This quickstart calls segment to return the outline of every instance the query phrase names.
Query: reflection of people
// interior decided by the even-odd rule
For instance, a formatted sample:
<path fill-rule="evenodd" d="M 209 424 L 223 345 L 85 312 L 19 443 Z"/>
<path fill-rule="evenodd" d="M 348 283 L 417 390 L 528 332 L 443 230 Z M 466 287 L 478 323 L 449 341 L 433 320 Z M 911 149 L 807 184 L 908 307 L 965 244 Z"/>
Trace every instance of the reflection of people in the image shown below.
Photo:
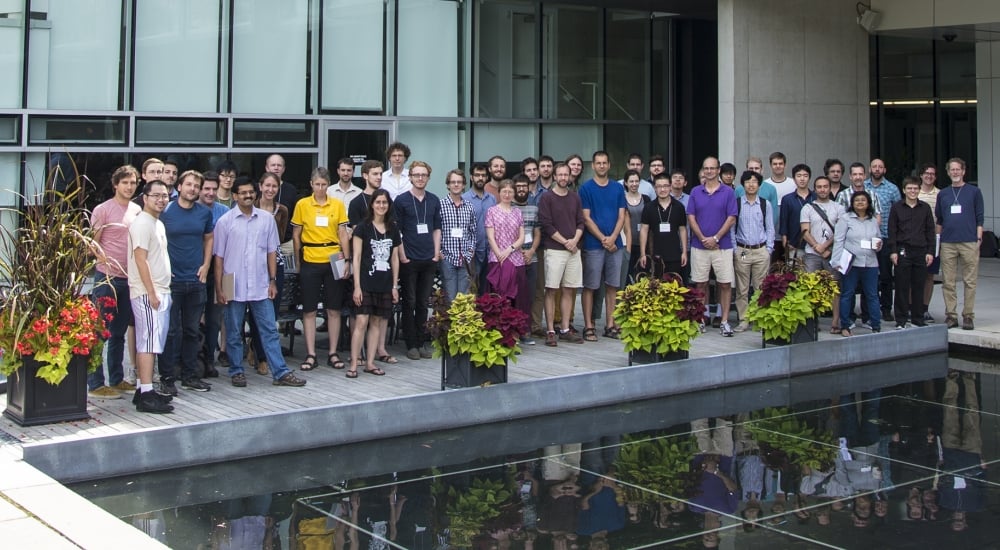
<path fill-rule="evenodd" d="M 696 438 L 699 453 L 692 462 L 692 469 L 699 474 L 694 496 L 690 500 L 691 512 L 704 515 L 704 525 L 703 544 L 707 549 L 719 546 L 719 536 L 717 531 L 721 526 L 721 515 L 733 515 L 738 509 L 737 483 L 730 477 L 732 471 L 734 446 L 732 422 L 718 417 L 715 422 L 715 428 L 709 429 L 709 419 L 699 419 L 691 422 L 691 428 Z"/>
<path fill-rule="evenodd" d="M 624 504 L 624 495 L 614 480 L 608 477 L 602 477 L 595 482 L 591 490 L 580 502 L 580 511 L 577 521 L 577 534 L 595 537 L 603 537 L 610 533 L 620 530 L 625 526 L 626 510 Z M 608 475 L 613 476 L 615 471 L 611 470 Z"/>
<path fill-rule="evenodd" d="M 953 511 L 951 529 L 957 532 L 967 529 L 966 513 L 980 511 L 985 507 L 986 496 L 983 484 L 987 475 L 983 468 L 979 405 L 975 374 L 952 371 L 947 377 L 942 402 L 944 409 L 941 441 L 942 449 L 942 469 L 951 474 L 943 476 L 938 486 L 939 506 Z M 964 389 L 964 394 L 960 401 L 960 393 Z"/>

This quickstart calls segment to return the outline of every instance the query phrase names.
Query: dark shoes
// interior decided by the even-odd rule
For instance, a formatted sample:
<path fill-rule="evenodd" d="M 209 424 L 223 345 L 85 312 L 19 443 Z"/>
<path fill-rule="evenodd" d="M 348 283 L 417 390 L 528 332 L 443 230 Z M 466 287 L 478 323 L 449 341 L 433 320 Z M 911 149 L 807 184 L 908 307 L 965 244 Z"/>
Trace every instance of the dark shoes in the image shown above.
<path fill-rule="evenodd" d="M 238 373 L 240 374 L 232 375 L 231 382 L 234 387 L 242 388 L 247 386 L 247 381 L 245 375 L 242 373 Z"/>
<path fill-rule="evenodd" d="M 159 389 L 156 391 L 162 395 L 167 395 L 173 397 L 175 397 L 179 394 L 174 381 L 163 381 L 161 380 Z"/>
<path fill-rule="evenodd" d="M 893 321 L 895 320 L 891 310 L 885 309 L 887 310 L 882 310 L 882 321 L 889 322 Z"/>
<path fill-rule="evenodd" d="M 187 379 L 182 382 L 182 387 L 189 390 L 201 392 L 205 392 L 210 391 L 211 387 L 210 385 L 197 378 L 190 378 L 192 379 Z"/>
<path fill-rule="evenodd" d="M 583 338 L 578 334 L 572 331 L 568 331 L 566 332 L 560 332 L 558 339 L 565 342 L 579 344 L 583 343 Z"/>
<path fill-rule="evenodd" d="M 974 330 L 974 326 L 973 317 L 969 316 L 963 317 L 962 328 L 964 330 Z"/>
<path fill-rule="evenodd" d="M 948 317 L 945 319 L 945 323 L 948 329 L 955 328 L 959 326 L 957 319 L 958 318 L 952 317 Z"/>
<path fill-rule="evenodd" d="M 306 385 L 306 380 L 297 377 L 290 372 L 280 378 L 273 380 L 272 384 L 276 386 L 281 386 L 300 387 Z"/>
<path fill-rule="evenodd" d="M 169 413 L 173 412 L 174 407 L 168 403 L 169 396 L 161 396 L 154 391 L 146 392 L 141 392 L 137 390 L 134 399 L 137 411 L 146 413 L 161 414 Z"/>

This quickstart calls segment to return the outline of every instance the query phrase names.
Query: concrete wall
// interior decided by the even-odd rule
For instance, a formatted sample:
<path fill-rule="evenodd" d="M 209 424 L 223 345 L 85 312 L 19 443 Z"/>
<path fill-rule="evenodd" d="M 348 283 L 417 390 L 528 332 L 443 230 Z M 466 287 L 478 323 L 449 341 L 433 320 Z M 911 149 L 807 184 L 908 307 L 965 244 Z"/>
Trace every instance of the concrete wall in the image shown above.
<path fill-rule="evenodd" d="M 817 174 L 826 158 L 837 157 L 846 163 L 858 160 L 867 161 L 870 156 L 868 36 L 856 23 L 855 0 L 718 0 L 719 44 L 719 154 L 723 160 L 733 160 L 739 167 L 749 154 L 766 158 L 772 151 L 783 151 L 788 157 L 790 165 L 805 161 Z"/>
<path fill-rule="evenodd" d="M 1000 41 L 993 42 L 980 42 L 976 44 L 976 52 L 978 152 L 978 182 L 984 196 L 986 218 L 984 222 L 984 227 L 995 232 L 1000 228 L 1000 214 L 1000 200 L 994 184 L 996 176 L 1000 176 L 1000 152 L 996 151 L 1000 143 Z"/>

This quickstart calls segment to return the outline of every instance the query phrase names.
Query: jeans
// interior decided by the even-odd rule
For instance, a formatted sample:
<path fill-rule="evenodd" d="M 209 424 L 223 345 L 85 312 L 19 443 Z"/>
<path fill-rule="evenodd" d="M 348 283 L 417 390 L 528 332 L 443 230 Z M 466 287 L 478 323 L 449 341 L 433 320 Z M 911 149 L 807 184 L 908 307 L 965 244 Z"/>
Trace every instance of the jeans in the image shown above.
<path fill-rule="evenodd" d="M 465 266 L 454 266 L 448 261 L 441 261 L 440 266 L 443 290 L 448 302 L 452 302 L 458 293 L 468 293 L 470 281 L 468 272 Z"/>
<path fill-rule="evenodd" d="M 257 325 L 253 315 L 249 319 L 251 342 L 253 349 L 258 361 L 264 361 L 265 353 Z M 284 277 L 284 267 L 280 262 L 277 266 L 276 277 L 276 286 L 277 290 L 275 298 L 271 301 L 273 305 L 275 320 L 279 315 L 280 305 L 282 296 Z"/>
<path fill-rule="evenodd" d="M 243 360 L 243 330 L 245 315 L 248 308 L 259 327 L 264 356 L 268 363 L 271 375 L 276 380 L 281 378 L 290 372 L 283 358 L 274 315 L 274 307 L 270 299 L 242 302 L 233 300 L 228 303 L 225 317 L 226 335 L 226 350 L 230 360 L 229 377 L 244 373 Z"/>
<path fill-rule="evenodd" d="M 206 296 L 206 284 L 197 282 L 175 282 L 171 284 L 172 302 L 170 312 L 170 326 L 164 350 L 163 361 L 160 366 L 161 378 L 165 383 L 179 379 L 185 380 L 199 377 L 198 358 L 200 331 L 200 320 L 205 308 Z"/>
<path fill-rule="evenodd" d="M 106 343 L 107 356 L 105 365 L 108 372 L 108 386 L 115 386 L 124 380 L 123 362 L 126 332 L 133 319 L 130 299 L 129 286 L 126 278 L 111 278 L 109 283 L 103 274 L 98 274 L 95 278 L 95 286 L 92 292 L 92 297 L 97 306 L 102 318 L 107 314 L 111 314 L 113 318 L 105 327 L 111 333 Z M 88 375 L 88 389 L 93 390 L 105 385 L 104 367 L 96 370 Z M 116 306 L 112 308 L 102 308 L 99 300 L 105 297 L 116 299 Z"/>
<path fill-rule="evenodd" d="M 875 267 L 851 267 L 841 280 L 840 311 L 842 316 L 852 310 L 855 289 L 860 284 L 862 291 L 862 300 L 867 303 L 870 324 L 873 330 L 881 330 L 881 312 L 879 304 L 878 287 L 879 270 Z"/>
<path fill-rule="evenodd" d="M 926 249 L 905 247 L 906 256 L 900 255 L 895 270 L 896 287 L 895 306 L 897 326 L 910 321 L 922 322 L 926 307 L 923 301 L 924 286 L 926 279 L 927 268 L 926 261 Z"/>
<path fill-rule="evenodd" d="M 839 436 L 847 439 L 849 447 L 862 447 L 871 445 L 879 441 L 879 427 L 877 423 L 879 416 L 881 389 L 862 392 L 861 417 L 859 422 L 854 393 L 841 396 L 839 401 L 840 411 L 840 421 Z"/>
<path fill-rule="evenodd" d="M 883 246 L 878 252 L 879 271 L 878 280 L 878 287 L 880 307 L 883 312 L 891 312 L 893 307 L 893 265 L 890 258 L 891 252 L 887 246 Z"/>
<path fill-rule="evenodd" d="M 219 350 L 219 335 L 222 324 L 222 319 L 225 310 L 225 306 L 215 303 L 216 289 L 214 282 L 214 277 L 210 271 L 206 285 L 206 300 L 204 316 L 204 341 L 205 357 L 207 364 L 211 365 L 216 360 L 216 355 Z"/>
<path fill-rule="evenodd" d="M 428 314 L 428 303 L 438 266 L 437 262 L 430 260 L 412 260 L 402 265 L 403 293 L 403 302 L 402 319 L 407 349 L 419 348 L 427 339 L 426 324 Z"/>

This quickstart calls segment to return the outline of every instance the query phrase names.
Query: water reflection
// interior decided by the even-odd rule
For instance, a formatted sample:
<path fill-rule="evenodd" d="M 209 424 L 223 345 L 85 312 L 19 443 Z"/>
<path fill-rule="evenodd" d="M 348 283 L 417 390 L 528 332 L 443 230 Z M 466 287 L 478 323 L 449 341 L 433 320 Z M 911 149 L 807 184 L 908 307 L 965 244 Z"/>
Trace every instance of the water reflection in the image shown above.
<path fill-rule="evenodd" d="M 999 531 L 992 520 L 999 492 L 988 475 L 997 442 L 997 376 L 987 373 L 945 370 L 943 357 L 929 357 L 820 375 L 541 418 L 235 463 L 78 485 L 73 489 L 175 548 L 510 548 L 514 549 L 763 547 L 792 548 L 925 548 L 935 543 L 992 546 Z"/>

